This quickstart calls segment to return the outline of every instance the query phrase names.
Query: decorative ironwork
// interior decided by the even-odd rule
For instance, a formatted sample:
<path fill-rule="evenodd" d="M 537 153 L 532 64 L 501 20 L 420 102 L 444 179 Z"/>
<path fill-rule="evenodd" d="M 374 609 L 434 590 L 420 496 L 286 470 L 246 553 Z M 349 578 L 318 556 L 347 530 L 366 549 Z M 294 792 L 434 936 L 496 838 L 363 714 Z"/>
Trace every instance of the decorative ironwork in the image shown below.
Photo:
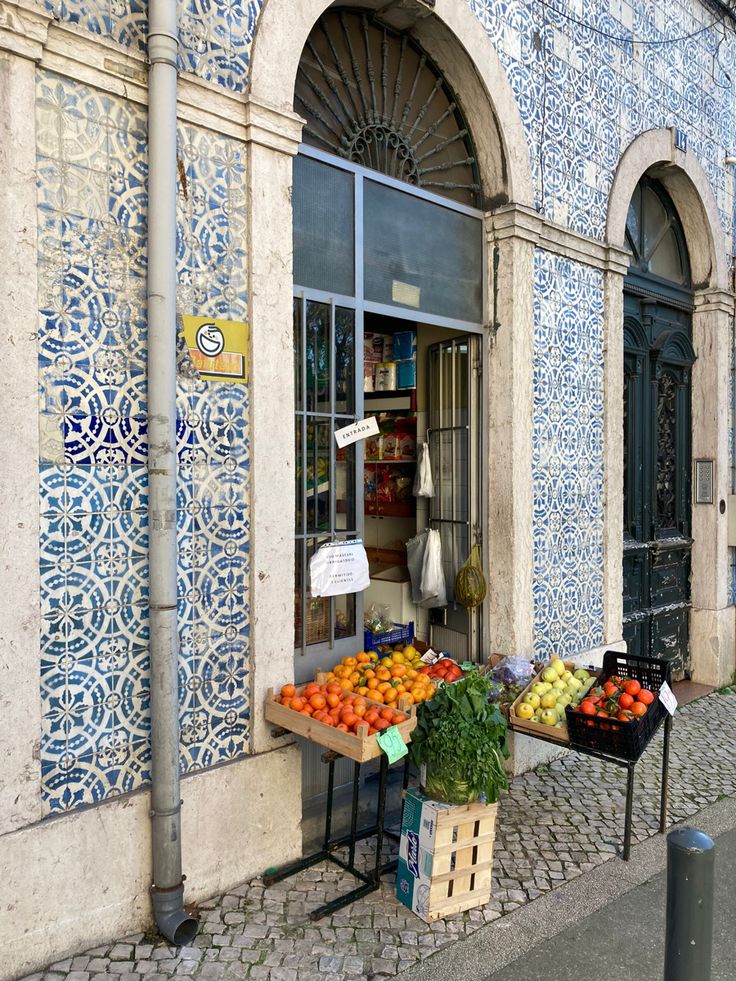
<path fill-rule="evenodd" d="M 657 425 L 657 519 L 656 523 L 659 528 L 673 528 L 676 524 L 676 472 L 677 450 L 677 382 L 671 374 L 667 372 L 660 376 L 658 384 Z"/>
<path fill-rule="evenodd" d="M 398 35 L 361 12 L 333 9 L 322 17 L 308 38 L 299 66 L 295 94 L 296 109 L 307 119 L 303 137 L 307 143 L 407 183 L 440 193 L 467 204 L 475 205 L 480 190 L 474 149 L 455 97 L 432 61 L 407 34 Z"/>

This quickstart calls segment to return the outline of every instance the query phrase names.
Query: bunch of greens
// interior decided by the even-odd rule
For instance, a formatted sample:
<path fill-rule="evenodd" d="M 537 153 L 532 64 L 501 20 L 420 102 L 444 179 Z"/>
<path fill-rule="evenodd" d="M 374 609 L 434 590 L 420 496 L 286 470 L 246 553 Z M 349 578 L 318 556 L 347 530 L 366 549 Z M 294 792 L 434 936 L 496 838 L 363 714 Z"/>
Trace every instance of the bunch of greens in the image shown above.
<path fill-rule="evenodd" d="M 488 803 L 496 802 L 501 791 L 508 789 L 508 780 L 503 765 L 503 757 L 509 757 L 506 742 L 506 721 L 498 706 L 488 701 L 492 681 L 474 670 L 458 683 L 441 687 L 430 701 L 422 703 L 409 748 L 413 762 L 418 765 L 427 764 L 427 776 L 424 789 L 430 798 L 453 804 L 463 804 L 477 801 L 483 794 Z"/>

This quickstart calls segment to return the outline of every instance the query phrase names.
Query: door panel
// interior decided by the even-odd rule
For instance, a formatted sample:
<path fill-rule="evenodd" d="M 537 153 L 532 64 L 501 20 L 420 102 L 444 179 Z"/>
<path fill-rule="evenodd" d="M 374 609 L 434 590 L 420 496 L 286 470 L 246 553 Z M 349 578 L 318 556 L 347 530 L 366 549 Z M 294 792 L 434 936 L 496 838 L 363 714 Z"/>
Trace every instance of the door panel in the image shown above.
<path fill-rule="evenodd" d="M 624 636 L 632 653 L 673 660 L 673 670 L 681 676 L 688 667 L 688 619 L 690 604 L 690 485 L 691 367 L 695 356 L 690 342 L 691 314 L 639 295 L 625 294 L 624 409 L 624 502 L 623 593 Z"/>
<path fill-rule="evenodd" d="M 480 480 L 480 403 L 481 381 L 480 336 L 461 335 L 431 346 L 429 350 L 428 418 L 429 424 L 428 436 L 435 483 L 435 496 L 429 500 L 429 525 L 440 533 L 448 601 L 447 607 L 430 611 L 430 643 L 441 650 L 451 650 L 458 659 L 479 660 L 482 610 L 476 609 L 470 614 L 454 600 L 454 585 L 456 574 L 467 558 L 474 543 L 481 543 Z"/>

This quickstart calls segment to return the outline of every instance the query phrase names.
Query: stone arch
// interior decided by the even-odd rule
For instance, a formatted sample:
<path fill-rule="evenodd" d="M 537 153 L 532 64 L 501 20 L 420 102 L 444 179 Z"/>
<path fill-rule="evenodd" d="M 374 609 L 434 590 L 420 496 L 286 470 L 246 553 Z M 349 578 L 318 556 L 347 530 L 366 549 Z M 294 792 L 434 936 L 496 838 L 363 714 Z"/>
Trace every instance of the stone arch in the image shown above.
<path fill-rule="evenodd" d="M 684 152 L 674 147 L 674 132 L 668 128 L 645 132 L 632 141 L 622 156 L 615 175 L 609 198 L 607 222 L 607 240 L 612 245 L 623 246 L 625 241 L 626 216 L 636 185 L 646 173 L 661 182 L 671 197 L 682 223 L 691 260 L 693 287 L 696 291 L 706 289 L 726 289 L 728 285 L 728 269 L 724 235 L 714 194 L 704 170 L 692 151 Z"/>
<path fill-rule="evenodd" d="M 730 582 L 725 510 L 715 506 L 730 494 L 729 399 L 730 325 L 734 307 L 729 282 L 726 241 L 714 193 L 703 167 L 692 152 L 676 148 L 673 129 L 649 130 L 635 138 L 621 157 L 610 192 L 607 222 L 607 241 L 611 247 L 624 247 L 627 211 L 637 183 L 646 175 L 659 180 L 668 192 L 681 220 L 690 258 L 694 307 L 692 319 L 692 346 L 688 338 L 668 338 L 669 343 L 678 343 L 683 360 L 696 358 L 692 370 L 691 458 L 715 460 L 714 505 L 692 507 L 692 528 L 690 640 L 691 669 L 693 680 L 722 685 L 733 673 L 736 623 L 730 599 Z M 608 559 L 606 571 L 611 630 L 621 623 L 623 514 L 623 468 L 620 437 L 623 420 L 623 338 L 627 328 L 623 315 L 624 275 L 610 275 L 608 288 L 606 385 L 608 391 L 606 473 Z"/>
<path fill-rule="evenodd" d="M 463 0 L 437 0 L 433 13 L 418 3 L 403 4 L 396 12 L 397 19 L 408 9 L 416 12 L 411 34 L 434 60 L 454 91 L 461 95 L 463 112 L 470 128 L 477 153 L 483 187 L 488 196 L 487 205 L 491 207 L 511 201 L 532 207 L 534 200 L 528 145 L 516 101 L 502 65 L 480 23 Z M 316 21 L 332 5 L 331 0 L 301 0 L 296 4 L 288 0 L 266 0 L 260 14 L 253 41 L 250 64 L 249 96 L 256 102 L 284 112 L 292 112 L 296 73 L 305 43 Z M 372 9 L 386 6 L 378 0 L 353 0 L 351 6 Z M 382 14 L 386 19 L 393 14 L 384 10 Z"/>

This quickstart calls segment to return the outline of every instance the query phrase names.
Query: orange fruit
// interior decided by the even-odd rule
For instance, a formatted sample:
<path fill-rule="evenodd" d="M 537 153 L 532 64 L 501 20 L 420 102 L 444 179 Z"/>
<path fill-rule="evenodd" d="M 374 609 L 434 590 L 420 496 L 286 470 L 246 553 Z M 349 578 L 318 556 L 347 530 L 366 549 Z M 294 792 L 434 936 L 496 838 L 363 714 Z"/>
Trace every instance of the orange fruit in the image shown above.
<path fill-rule="evenodd" d="M 370 656 L 365 652 L 359 652 L 356 656 L 357 662 L 361 664 L 370 663 Z"/>
<path fill-rule="evenodd" d="M 346 732 L 350 732 L 347 725 L 343 723 L 339 723 L 335 728 L 340 731 Z"/>
<path fill-rule="evenodd" d="M 366 686 L 362 686 L 357 689 L 357 693 L 362 696 L 368 695 L 370 691 L 368 687 Z"/>
<path fill-rule="evenodd" d="M 390 724 L 387 720 L 383 719 L 377 719 L 375 723 L 374 722 L 374 727 L 376 731 L 380 731 L 388 728 Z"/>
<path fill-rule="evenodd" d="M 384 703 L 384 697 L 382 692 L 376 690 L 372 693 L 371 698 L 375 701 L 380 703 Z"/>
<path fill-rule="evenodd" d="M 356 702 L 353 707 L 354 714 L 361 718 L 365 716 L 366 712 L 366 707 L 364 703 L 358 703 Z"/>
<path fill-rule="evenodd" d="M 282 686 L 280 693 L 283 698 L 289 698 L 293 697 L 296 693 L 296 687 L 292 684 L 286 684 Z"/>
<path fill-rule="evenodd" d="M 394 715 L 394 710 L 388 707 L 383 709 L 380 713 L 382 719 L 390 722 Z"/>
<path fill-rule="evenodd" d="M 402 664 L 395 664 L 391 669 L 391 673 L 392 677 L 397 678 L 403 677 L 406 672 L 406 667 Z"/>
<path fill-rule="evenodd" d="M 370 725 L 378 718 L 379 712 L 376 708 L 370 707 L 366 712 L 364 716 L 364 721 Z"/>
<path fill-rule="evenodd" d="M 391 672 L 385 667 L 380 667 L 376 669 L 376 677 L 382 681 L 386 681 L 391 678 Z"/>
<path fill-rule="evenodd" d="M 399 696 L 396 690 L 390 687 L 384 694 L 384 701 L 387 703 L 392 703 L 396 701 Z"/>
<path fill-rule="evenodd" d="M 315 693 L 310 697 L 309 702 L 313 709 L 318 710 L 323 710 L 326 704 L 326 700 L 324 695 L 320 693 Z"/>
<path fill-rule="evenodd" d="M 415 697 L 410 691 L 404 694 L 403 698 L 406 703 L 410 705 L 415 704 Z"/>
<path fill-rule="evenodd" d="M 360 721 L 358 716 L 351 712 L 347 712 L 349 713 L 344 713 L 341 717 L 341 721 L 349 728 L 353 727 Z"/>
<path fill-rule="evenodd" d="M 353 690 L 353 686 L 352 682 L 347 679 L 343 679 L 340 683 L 342 689 L 347 692 L 351 692 Z"/>
<path fill-rule="evenodd" d="M 377 678 L 373 677 L 373 678 L 368 679 L 366 686 L 370 692 L 378 688 L 380 682 Z M 374 696 L 369 696 L 372 697 Z"/>
<path fill-rule="evenodd" d="M 359 671 L 354 671 L 349 675 L 349 679 L 353 684 L 353 685 L 357 684 L 361 679 L 361 675 Z"/>
<path fill-rule="evenodd" d="M 346 667 L 353 669 L 357 665 L 357 661 L 355 657 L 348 656 L 342 659 L 342 664 Z"/>
<path fill-rule="evenodd" d="M 408 716 L 401 712 L 395 712 L 394 715 L 393 720 L 396 725 L 407 720 Z"/>
<path fill-rule="evenodd" d="M 334 708 L 335 706 L 339 705 L 340 701 L 340 696 L 334 692 L 328 692 L 325 698 L 327 704 L 330 708 Z"/>
<path fill-rule="evenodd" d="M 290 708 L 296 711 L 301 711 L 304 707 L 306 703 L 304 698 L 300 697 L 296 697 L 291 700 Z"/>

